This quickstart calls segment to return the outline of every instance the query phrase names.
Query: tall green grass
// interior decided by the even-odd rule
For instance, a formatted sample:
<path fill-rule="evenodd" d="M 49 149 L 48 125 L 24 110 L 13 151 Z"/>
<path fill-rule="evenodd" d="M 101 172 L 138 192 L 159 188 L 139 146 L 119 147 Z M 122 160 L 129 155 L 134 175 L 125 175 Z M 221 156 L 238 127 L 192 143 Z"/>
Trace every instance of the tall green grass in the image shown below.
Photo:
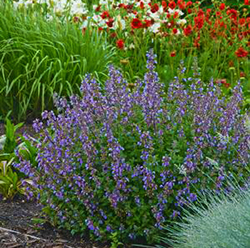
<path fill-rule="evenodd" d="M 39 116 L 44 109 L 51 109 L 53 106 L 53 93 L 57 92 L 59 95 L 70 96 L 73 92 L 78 93 L 80 84 L 83 77 L 86 73 L 92 73 L 96 74 L 97 78 L 105 77 L 107 65 L 114 54 L 114 52 L 106 42 L 105 36 L 95 32 L 87 32 L 83 35 L 78 25 L 67 22 L 63 24 L 56 20 L 50 21 L 45 20 L 41 13 L 29 11 L 23 12 L 15 11 L 11 5 L 5 2 L 0 4 L 0 103 L 0 115 L 5 117 L 10 110 L 13 118 L 18 121 L 32 119 Z"/>

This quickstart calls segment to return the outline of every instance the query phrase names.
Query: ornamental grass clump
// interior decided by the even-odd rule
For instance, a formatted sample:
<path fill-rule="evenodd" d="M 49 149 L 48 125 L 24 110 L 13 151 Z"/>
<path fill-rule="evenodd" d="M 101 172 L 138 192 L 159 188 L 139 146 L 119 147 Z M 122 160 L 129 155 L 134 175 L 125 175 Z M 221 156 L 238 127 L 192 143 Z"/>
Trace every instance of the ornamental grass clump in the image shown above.
<path fill-rule="evenodd" d="M 114 235 L 121 241 L 126 241 L 143 236 L 149 241 L 153 240 L 160 227 L 179 214 L 182 206 L 197 199 L 196 191 L 205 186 L 217 190 L 223 190 L 227 187 L 226 178 L 231 174 L 238 177 L 240 183 L 247 174 L 249 155 L 249 136 L 244 125 L 246 116 L 241 113 L 242 94 L 240 85 L 235 86 L 230 99 L 221 97 L 218 85 L 211 82 L 207 89 L 199 79 L 187 79 L 185 85 L 176 77 L 166 92 L 155 71 L 156 57 L 151 49 L 147 54 L 147 72 L 142 80 L 138 80 L 135 85 L 128 85 L 119 71 L 112 66 L 109 67 L 109 78 L 103 88 L 88 74 L 81 85 L 81 97 L 73 95 L 68 102 L 65 98 L 54 97 L 58 113 L 46 111 L 42 114 L 43 122 L 35 121 L 34 126 L 35 130 L 40 133 L 40 142 L 38 146 L 37 167 L 23 160 L 17 167 L 31 177 L 38 192 L 37 197 L 44 206 L 44 210 L 52 223 L 75 233 L 83 234 L 87 230 L 97 239 L 111 240 Z M 204 177 L 205 172 L 210 177 Z M 215 159 L 218 163 L 214 164 Z"/>
<path fill-rule="evenodd" d="M 249 217 L 250 205 L 250 189 L 243 191 L 238 187 L 233 186 L 234 194 L 228 195 L 216 195 L 211 192 L 206 196 L 202 196 L 200 200 L 200 204 L 191 206 L 192 214 L 191 211 L 185 213 L 182 223 L 176 223 L 174 227 L 168 230 L 168 238 L 164 237 L 161 238 L 162 243 L 169 244 L 174 248 L 217 248 L 221 247 L 230 248 L 245 248 L 249 247 L 250 241 L 250 221 Z M 159 248 L 167 247 L 169 246 L 156 246 Z"/>

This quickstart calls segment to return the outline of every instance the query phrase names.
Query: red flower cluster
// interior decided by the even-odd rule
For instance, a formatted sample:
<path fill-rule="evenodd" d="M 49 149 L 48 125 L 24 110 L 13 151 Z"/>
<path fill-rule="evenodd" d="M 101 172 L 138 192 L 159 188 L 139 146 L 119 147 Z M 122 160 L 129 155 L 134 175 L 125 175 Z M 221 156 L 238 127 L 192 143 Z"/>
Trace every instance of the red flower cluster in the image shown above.
<path fill-rule="evenodd" d="M 118 48 L 122 50 L 123 48 L 124 50 L 125 44 L 123 39 L 120 39 L 116 41 L 116 44 Z"/>
<path fill-rule="evenodd" d="M 137 18 L 134 18 L 131 23 L 131 27 L 134 29 L 138 29 L 143 27 L 143 23 Z"/>
<path fill-rule="evenodd" d="M 186 26 L 188 27 L 183 28 L 183 31 L 185 36 L 189 36 L 192 32 L 192 27 L 189 23 L 189 25 Z"/>
<path fill-rule="evenodd" d="M 227 89 L 228 88 L 230 87 L 230 83 L 227 82 L 226 79 L 218 79 L 220 80 L 216 80 L 216 83 L 224 85 Z"/>
<path fill-rule="evenodd" d="M 221 3 L 220 7 L 219 8 L 222 12 L 224 10 L 226 6 L 225 3 Z"/>
<path fill-rule="evenodd" d="M 243 47 L 240 47 L 235 53 L 237 57 L 241 58 L 246 57 L 247 57 L 248 53 L 246 50 L 245 51 Z"/>
<path fill-rule="evenodd" d="M 175 2 L 171 1 L 168 5 L 170 9 L 175 9 L 176 5 Z"/>
<path fill-rule="evenodd" d="M 194 18 L 195 26 L 199 31 L 203 26 L 204 24 L 204 17 L 205 16 L 202 15 L 198 16 Z"/>
<path fill-rule="evenodd" d="M 108 11 L 105 11 L 100 15 L 102 19 L 105 19 L 110 17 L 110 15 Z"/>
<path fill-rule="evenodd" d="M 158 3 L 157 5 L 155 2 L 155 4 L 151 6 L 151 12 L 154 13 L 158 11 L 159 9 Z"/>
<path fill-rule="evenodd" d="M 176 51 L 172 51 L 170 54 L 171 57 L 175 57 L 176 55 Z"/>

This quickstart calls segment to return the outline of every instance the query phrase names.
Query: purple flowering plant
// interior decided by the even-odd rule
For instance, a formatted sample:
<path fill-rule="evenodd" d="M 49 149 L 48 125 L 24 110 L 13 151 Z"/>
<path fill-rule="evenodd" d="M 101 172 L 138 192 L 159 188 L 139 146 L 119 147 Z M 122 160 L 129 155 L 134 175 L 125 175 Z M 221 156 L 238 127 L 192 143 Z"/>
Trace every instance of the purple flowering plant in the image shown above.
<path fill-rule="evenodd" d="M 38 152 L 36 167 L 26 161 L 22 161 L 16 166 L 32 178 L 37 193 L 33 195 L 32 190 L 26 191 L 31 197 L 36 196 L 44 206 L 44 211 L 52 223 L 75 233 L 83 234 L 87 229 L 94 238 L 110 240 L 114 232 L 121 242 L 143 236 L 151 242 L 163 224 L 180 214 L 182 206 L 196 200 L 196 191 L 207 187 L 218 190 L 224 187 L 228 175 L 233 174 L 240 181 L 246 178 L 250 159 L 249 148 L 249 135 L 244 125 L 247 114 L 240 113 L 243 99 L 241 87 L 238 83 L 233 90 L 230 99 L 223 97 L 218 86 L 212 80 L 207 88 L 198 78 L 179 79 L 177 76 L 167 89 L 159 80 L 158 75 L 155 71 L 156 57 L 151 49 L 147 54 L 147 72 L 142 80 L 138 80 L 133 88 L 129 87 L 120 72 L 112 66 L 109 67 L 109 78 L 103 88 L 90 75 L 86 76 L 81 87 L 81 96 L 72 95 L 69 100 L 55 96 L 56 113 L 52 111 L 45 111 L 42 115 L 43 121 L 34 121 L 34 128 L 40 135 L 40 141 L 36 146 Z"/>

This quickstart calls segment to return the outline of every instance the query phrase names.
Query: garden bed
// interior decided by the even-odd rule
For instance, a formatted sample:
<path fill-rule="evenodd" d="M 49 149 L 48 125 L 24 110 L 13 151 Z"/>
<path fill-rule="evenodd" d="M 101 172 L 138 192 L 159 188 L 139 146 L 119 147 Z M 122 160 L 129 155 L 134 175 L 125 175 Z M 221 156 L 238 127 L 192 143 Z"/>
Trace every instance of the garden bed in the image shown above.
<path fill-rule="evenodd" d="M 198 248 L 223 247 L 248 247 L 250 243 L 249 202 L 243 203 L 243 189 L 249 189 L 250 133 L 249 35 L 250 31 L 249 0 L 239 1 L 233 5 L 229 1 L 145 0 L 122 0 L 117 1 L 99 0 L 35 0 L 5 0 L 0 9 L 0 78 L 0 248 L 33 247 L 57 248 L 62 247 L 129 248 L 133 246 L 167 248 Z M 211 208 L 204 203 L 217 203 L 221 199 L 221 208 Z M 234 199 L 227 201 L 227 197 L 239 193 Z M 225 202 L 234 203 L 239 200 L 238 208 Z M 199 218 L 200 210 L 204 210 L 203 218 Z M 236 193 L 232 185 L 239 185 Z"/>

